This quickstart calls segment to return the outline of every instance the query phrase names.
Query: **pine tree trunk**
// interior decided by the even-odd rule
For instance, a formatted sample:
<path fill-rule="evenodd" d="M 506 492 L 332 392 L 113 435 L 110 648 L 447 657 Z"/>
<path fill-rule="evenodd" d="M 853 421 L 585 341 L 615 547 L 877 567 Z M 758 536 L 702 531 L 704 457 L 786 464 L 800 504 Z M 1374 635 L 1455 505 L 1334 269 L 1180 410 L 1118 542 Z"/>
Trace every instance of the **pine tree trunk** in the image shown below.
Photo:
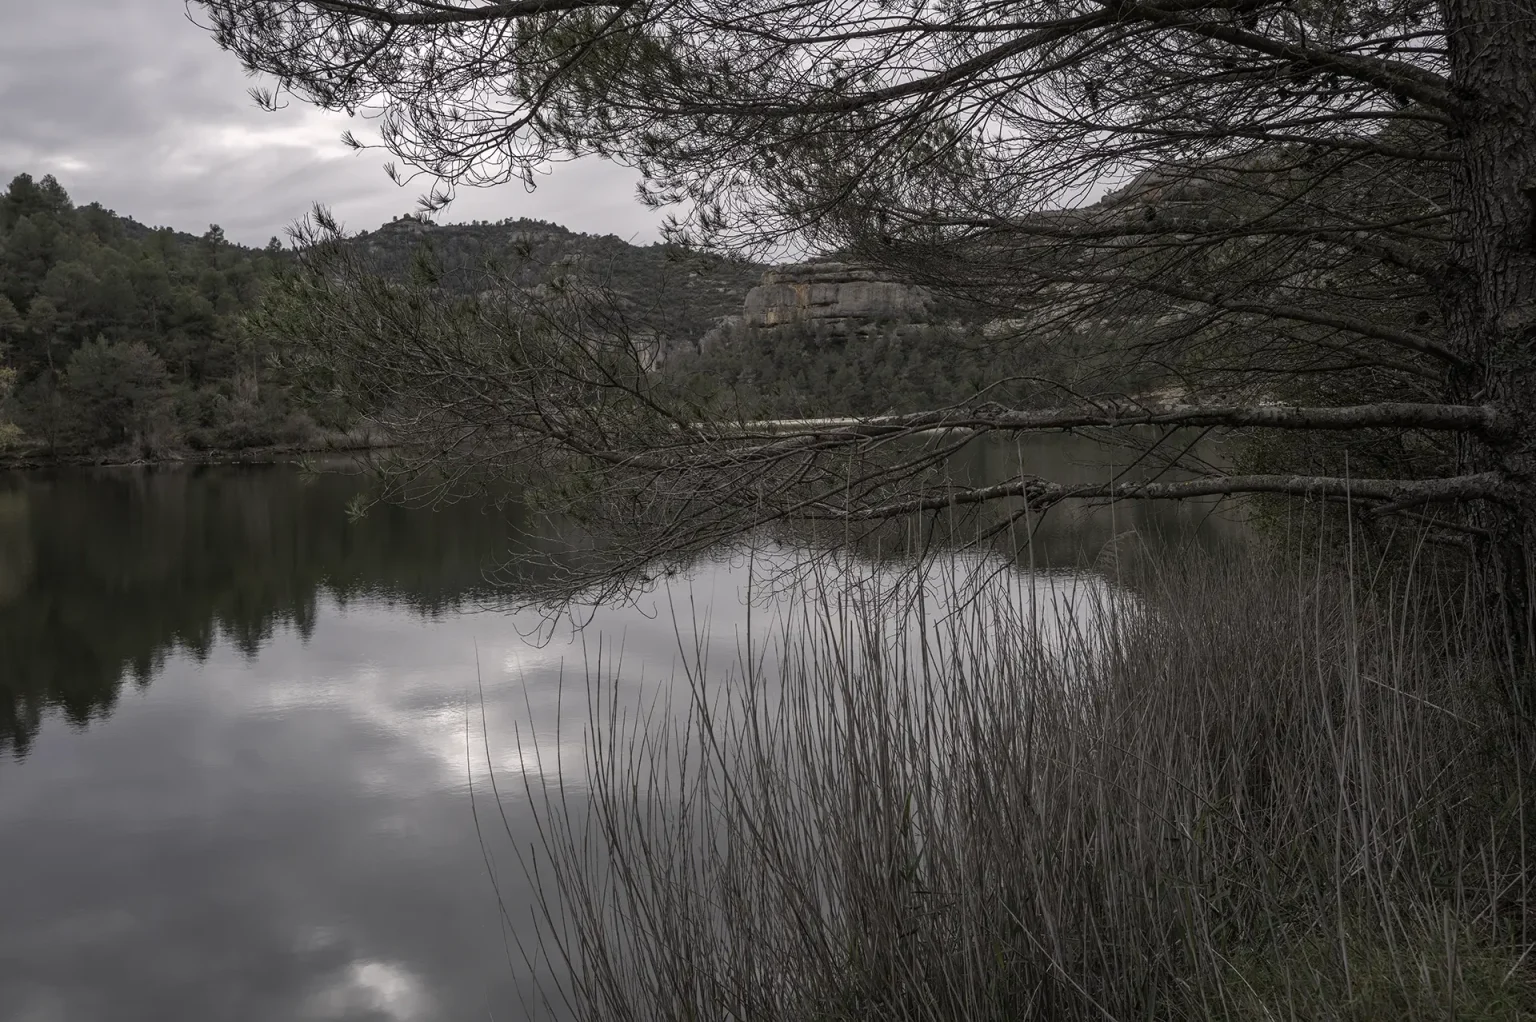
<path fill-rule="evenodd" d="M 1536 626 L 1532 571 L 1536 566 L 1536 0 L 1444 0 L 1454 95 L 1462 107 L 1451 128 L 1451 142 L 1462 157 L 1452 183 L 1454 247 L 1446 282 L 1448 326 L 1453 347 L 1469 364 L 1451 375 L 1452 399 L 1501 406 L 1518 427 L 1506 442 L 1467 451 L 1474 468 L 1503 470 L 1522 496 L 1514 506 L 1487 511 L 1483 523 L 1492 534 L 1485 546 L 1486 567 L 1516 662 L 1536 661 Z"/>

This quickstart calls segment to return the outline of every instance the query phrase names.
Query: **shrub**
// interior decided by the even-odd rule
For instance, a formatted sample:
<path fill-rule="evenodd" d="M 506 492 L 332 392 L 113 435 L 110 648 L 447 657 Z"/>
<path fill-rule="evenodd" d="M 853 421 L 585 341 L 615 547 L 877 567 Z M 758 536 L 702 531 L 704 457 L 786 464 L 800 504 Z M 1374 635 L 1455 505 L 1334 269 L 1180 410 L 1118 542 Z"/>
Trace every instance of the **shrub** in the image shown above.
<path fill-rule="evenodd" d="M 586 757 L 590 799 L 571 799 L 526 780 L 545 841 L 524 864 L 541 881 L 548 926 L 536 955 L 563 964 L 558 995 L 579 1019 L 905 1020 L 1536 1019 L 1536 926 L 1527 867 L 1532 740 L 1487 694 L 1481 605 L 1458 579 L 1406 570 L 1363 594 L 1351 579 L 1264 561 L 1161 565 L 1134 583 L 1071 592 L 1006 574 L 973 591 L 952 585 L 942 605 L 909 580 L 871 584 L 826 579 L 783 615 L 793 623 L 767 648 L 744 649 L 735 678 L 715 688 L 694 664 L 688 712 L 664 718 L 616 708 L 600 678 Z"/>

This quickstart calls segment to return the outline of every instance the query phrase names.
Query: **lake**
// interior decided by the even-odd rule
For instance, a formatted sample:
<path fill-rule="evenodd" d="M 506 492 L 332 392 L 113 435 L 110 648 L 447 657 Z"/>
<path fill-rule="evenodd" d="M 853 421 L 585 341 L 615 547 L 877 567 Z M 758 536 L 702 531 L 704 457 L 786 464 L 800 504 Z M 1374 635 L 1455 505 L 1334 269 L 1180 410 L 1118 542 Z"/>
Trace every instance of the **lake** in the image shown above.
<path fill-rule="evenodd" d="M 586 680 L 598 668 L 628 695 L 668 686 L 695 635 L 727 664 L 746 631 L 750 563 L 744 551 L 721 552 L 630 602 L 597 608 L 583 629 L 534 607 L 509 607 L 506 580 L 535 595 L 539 575 L 515 567 L 531 548 L 560 560 L 560 538 L 541 534 L 514 505 L 499 512 L 463 503 L 435 510 L 383 507 L 353 522 L 344 511 L 367 479 L 343 465 L 316 473 L 285 466 L 85 470 L 0 475 L 0 1001 L 3 1021 L 524 1019 L 521 960 L 495 904 L 492 869 L 514 927 L 528 919 L 530 895 L 487 788 L 494 771 L 513 840 L 532 840 L 521 799 L 523 777 L 563 765 L 567 782 L 579 788 Z M 1104 549 L 1130 531 L 1164 543 L 1223 542 L 1236 526 L 1190 505 L 1059 513 L 1037 537 L 1036 564 L 1054 569 L 1025 584 L 1103 588 Z M 1029 464 L 1089 479 L 1112 457 L 1073 440 L 1030 446 Z M 779 628 L 771 607 L 783 594 L 759 599 L 753 630 Z"/>

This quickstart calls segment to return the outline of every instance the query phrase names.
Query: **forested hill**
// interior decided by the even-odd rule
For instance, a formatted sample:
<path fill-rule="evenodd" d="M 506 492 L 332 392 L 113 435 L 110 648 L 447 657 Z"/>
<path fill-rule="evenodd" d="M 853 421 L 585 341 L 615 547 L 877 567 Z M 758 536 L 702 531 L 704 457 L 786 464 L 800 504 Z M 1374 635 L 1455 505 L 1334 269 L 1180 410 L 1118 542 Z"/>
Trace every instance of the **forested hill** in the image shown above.
<path fill-rule="evenodd" d="M 153 457 L 187 447 L 237 447 L 299 439 L 314 427 L 310 417 L 292 406 L 282 386 L 268 377 L 266 344 L 242 329 L 239 314 L 256 303 L 263 279 L 282 257 L 276 239 L 264 252 L 229 243 L 216 225 L 200 238 L 166 228 L 153 229 L 96 204 L 77 207 L 52 176 L 37 181 L 23 173 L 0 196 L 0 361 L 9 395 L 1 409 L 8 444 L 59 454 L 112 451 L 127 457 Z"/>
<path fill-rule="evenodd" d="M 766 266 L 693 252 L 658 243 L 638 247 L 613 235 L 596 236 L 576 233 L 558 225 L 528 218 L 438 226 L 409 214 L 355 239 L 374 257 L 376 268 L 390 276 L 408 273 L 414 256 L 425 247 L 431 254 L 444 286 L 459 291 L 479 291 L 488 272 L 511 278 L 524 286 L 534 286 L 554 275 L 571 275 L 608 291 L 638 328 L 657 337 L 665 353 L 691 349 L 721 318 L 739 313 L 747 291 L 759 282 Z"/>
<path fill-rule="evenodd" d="M 283 376 L 270 338 L 247 325 L 267 279 L 293 257 L 275 237 L 264 250 L 230 243 L 216 225 L 200 236 L 149 226 L 95 204 L 76 206 L 55 179 L 21 174 L 0 195 L 0 459 L 30 461 L 55 457 L 121 461 L 273 446 L 317 447 L 342 439 L 357 424 L 343 403 Z M 857 414 L 904 410 L 973 398 L 1010 358 L 1036 368 L 1047 355 L 1016 343 L 994 345 L 975 331 L 947 323 L 908 323 L 890 317 L 856 335 L 823 335 L 808 327 L 745 331 L 704 348 L 699 343 L 721 319 L 741 312 L 746 293 L 762 279 L 764 267 L 661 245 L 633 245 L 613 235 L 593 236 L 530 219 L 438 225 L 409 214 L 350 240 L 378 273 L 403 279 L 426 256 L 438 286 L 462 293 L 479 293 L 493 276 L 533 288 L 555 277 L 572 277 L 603 288 L 635 330 L 654 342 L 666 369 L 723 389 L 750 416 Z M 996 399 L 1027 400 L 1029 394 L 988 391 Z"/>
<path fill-rule="evenodd" d="M 54 178 L 20 174 L 0 196 L 0 450 L 32 457 L 164 458 L 185 452 L 279 445 L 308 446 L 352 425 L 344 409 L 302 395 L 271 368 L 271 340 L 250 331 L 242 316 L 259 302 L 263 281 L 289 257 L 276 238 L 261 251 L 231 243 L 215 225 L 200 237 L 166 228 L 152 228 L 93 203 L 78 207 Z M 634 246 L 616 237 L 581 235 L 542 221 L 523 220 L 438 226 L 408 215 L 356 238 L 385 274 L 406 274 L 418 252 L 429 252 L 448 286 L 479 290 L 488 267 L 532 285 L 552 275 L 572 273 L 612 291 L 635 323 L 669 350 L 694 344 L 718 317 L 736 312 L 763 267 L 690 254 L 662 245 Z"/>

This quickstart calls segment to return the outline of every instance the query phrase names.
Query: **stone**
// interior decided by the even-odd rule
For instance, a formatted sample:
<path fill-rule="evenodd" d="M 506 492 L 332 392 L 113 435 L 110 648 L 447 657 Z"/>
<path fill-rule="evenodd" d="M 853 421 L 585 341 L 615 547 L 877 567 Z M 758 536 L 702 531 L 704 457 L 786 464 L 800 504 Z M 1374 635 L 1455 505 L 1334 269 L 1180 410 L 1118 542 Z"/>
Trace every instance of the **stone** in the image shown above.
<path fill-rule="evenodd" d="M 894 320 L 906 323 L 925 323 L 931 317 L 932 295 L 925 289 L 901 282 L 875 270 L 843 262 L 819 261 L 778 267 L 764 273 L 762 283 L 747 292 L 740 321 L 747 329 L 769 329 L 801 325 L 821 325 L 834 330 L 854 330 L 880 320 Z"/>

